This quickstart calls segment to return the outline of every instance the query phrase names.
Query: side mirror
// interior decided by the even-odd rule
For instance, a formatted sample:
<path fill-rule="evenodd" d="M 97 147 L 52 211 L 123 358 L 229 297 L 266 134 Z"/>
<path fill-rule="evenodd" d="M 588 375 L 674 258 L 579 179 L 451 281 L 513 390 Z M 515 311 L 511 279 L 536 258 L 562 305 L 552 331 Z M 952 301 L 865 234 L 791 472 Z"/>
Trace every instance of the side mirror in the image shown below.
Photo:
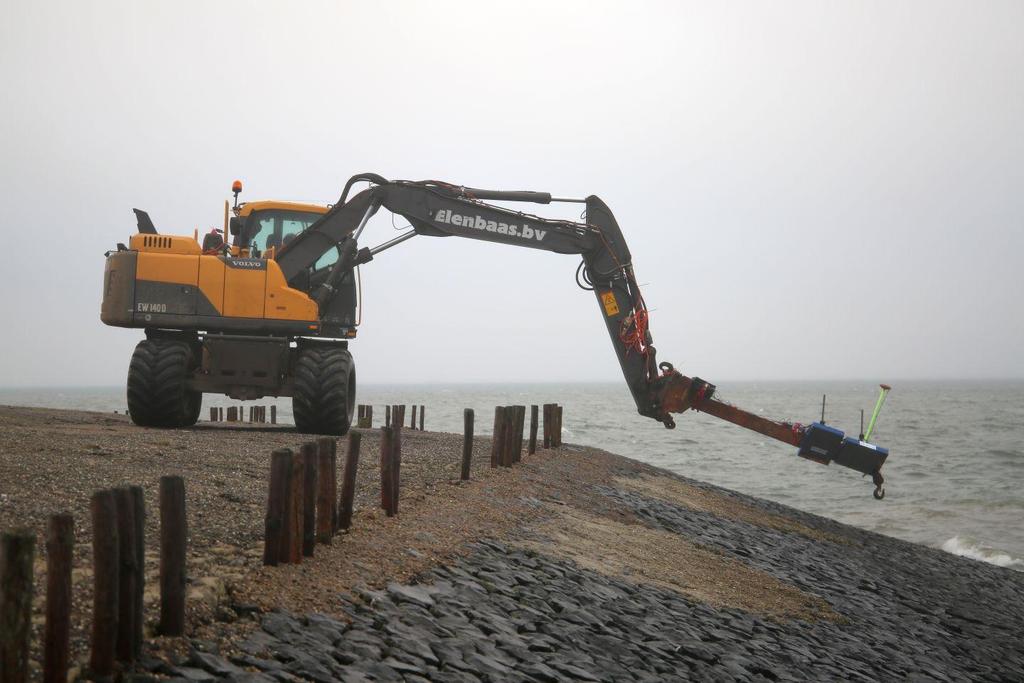
<path fill-rule="evenodd" d="M 240 234 L 242 229 L 243 221 L 240 217 L 232 217 L 230 220 L 230 233 L 232 236 L 236 236 Z"/>

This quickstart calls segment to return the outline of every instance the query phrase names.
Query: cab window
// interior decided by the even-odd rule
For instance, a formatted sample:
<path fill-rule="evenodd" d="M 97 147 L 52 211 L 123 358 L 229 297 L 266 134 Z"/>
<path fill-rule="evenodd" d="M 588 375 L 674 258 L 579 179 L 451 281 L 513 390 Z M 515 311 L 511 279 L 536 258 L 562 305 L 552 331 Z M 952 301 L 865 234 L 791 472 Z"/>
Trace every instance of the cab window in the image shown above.
<path fill-rule="evenodd" d="M 250 246 L 262 252 L 271 247 L 281 248 L 319 219 L 321 215 L 317 213 L 272 209 L 255 212 L 249 216 L 250 225 L 253 225 L 253 235 L 250 241 Z"/>
<path fill-rule="evenodd" d="M 339 248 L 334 248 L 322 255 L 317 261 L 314 266 L 314 270 L 318 270 L 332 266 L 339 258 L 340 250 Z"/>

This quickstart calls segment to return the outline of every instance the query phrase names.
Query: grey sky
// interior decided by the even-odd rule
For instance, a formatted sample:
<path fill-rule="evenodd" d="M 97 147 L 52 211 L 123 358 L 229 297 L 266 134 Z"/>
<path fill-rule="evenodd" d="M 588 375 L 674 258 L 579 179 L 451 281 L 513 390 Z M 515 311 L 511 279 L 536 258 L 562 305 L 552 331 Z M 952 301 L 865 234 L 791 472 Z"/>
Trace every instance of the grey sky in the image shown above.
<path fill-rule="evenodd" d="M 98 317 L 104 252 L 135 231 L 131 207 L 147 208 L 161 231 L 186 234 L 217 224 L 233 178 L 245 181 L 244 197 L 334 201 L 349 175 L 368 170 L 393 178 L 435 178 L 473 186 L 599 195 L 616 211 L 650 307 L 658 357 L 706 379 L 1024 377 L 1021 255 L 1024 251 L 1024 2 L 560 3 L 247 3 L 35 2 L 4 0 L 0 22 L 0 175 L 4 271 L 0 385 L 121 384 L 139 331 L 104 327 Z M 420 237 L 363 267 L 364 324 L 353 348 L 362 382 L 420 381 L 616 380 L 619 371 L 593 297 L 572 284 L 576 258 L 465 240 Z M 389 215 L 381 212 L 364 240 L 375 245 L 394 233 Z"/>

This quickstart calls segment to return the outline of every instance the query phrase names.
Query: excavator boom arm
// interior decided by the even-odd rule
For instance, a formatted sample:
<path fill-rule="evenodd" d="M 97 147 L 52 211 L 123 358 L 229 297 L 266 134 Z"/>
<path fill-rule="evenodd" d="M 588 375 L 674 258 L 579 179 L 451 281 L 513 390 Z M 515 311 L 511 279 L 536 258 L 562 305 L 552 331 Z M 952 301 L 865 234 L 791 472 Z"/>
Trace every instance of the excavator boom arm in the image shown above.
<path fill-rule="evenodd" d="M 581 256 L 628 386 L 640 413 L 673 425 L 672 419 L 661 407 L 656 385 L 660 383 L 653 344 L 646 326 L 647 312 L 632 270 L 631 254 L 609 207 L 595 195 L 576 201 L 586 204 L 586 222 L 554 220 L 485 203 L 481 199 L 542 203 L 560 201 L 547 193 L 518 191 L 512 192 L 473 189 L 434 181 L 390 181 L 371 175 L 373 186 L 347 199 L 347 189 L 340 202 L 278 253 L 276 259 L 287 281 L 296 278 L 328 251 L 340 245 L 342 254 L 325 289 L 329 295 L 331 279 L 342 277 L 353 267 L 372 258 L 371 250 L 353 248 L 366 221 L 382 207 L 407 219 L 417 235 L 454 236 Z M 323 305 L 324 291 L 313 296 Z"/>

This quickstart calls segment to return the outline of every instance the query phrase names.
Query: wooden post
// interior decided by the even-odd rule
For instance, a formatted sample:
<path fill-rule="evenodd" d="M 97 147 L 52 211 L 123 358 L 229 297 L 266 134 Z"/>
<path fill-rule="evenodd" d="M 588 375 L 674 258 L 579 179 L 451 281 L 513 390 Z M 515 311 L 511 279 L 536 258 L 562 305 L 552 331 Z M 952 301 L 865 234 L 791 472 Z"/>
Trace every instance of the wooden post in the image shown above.
<path fill-rule="evenodd" d="M 505 453 L 505 467 L 511 467 L 518 459 L 518 455 L 516 449 L 518 442 L 517 434 L 518 418 L 518 406 L 507 406 L 506 421 L 507 426 L 506 430 Z"/>
<path fill-rule="evenodd" d="M 404 421 L 406 410 L 406 405 L 398 406 L 400 416 L 395 426 L 392 444 L 391 469 L 392 501 L 391 515 L 397 515 L 399 511 L 400 488 L 401 472 L 402 448 L 402 442 L 404 430 Z"/>
<path fill-rule="evenodd" d="M 551 429 L 550 440 L 552 448 L 558 448 L 558 442 L 557 438 L 558 432 L 557 416 L 558 412 L 558 403 L 553 403 L 550 408 L 551 414 Z"/>
<path fill-rule="evenodd" d="M 418 406 L 415 404 L 412 405 L 411 417 L 409 427 L 412 431 L 416 429 L 417 417 L 417 410 Z"/>
<path fill-rule="evenodd" d="M 508 405 L 502 405 L 502 429 L 500 434 L 498 434 L 498 465 L 505 468 L 505 463 L 507 459 L 509 436 L 509 414 Z"/>
<path fill-rule="evenodd" d="M 272 405 L 270 409 L 270 424 L 277 424 L 277 405 Z"/>
<path fill-rule="evenodd" d="M 269 566 L 277 566 L 282 560 L 285 554 L 285 548 L 283 543 L 285 515 L 285 506 L 290 485 L 288 480 L 292 470 L 291 462 L 293 455 L 291 449 L 277 449 L 271 453 L 271 463 L 267 510 L 265 520 L 265 536 L 263 560 L 263 564 Z"/>
<path fill-rule="evenodd" d="M 560 430 L 558 427 L 558 403 L 551 403 L 551 445 L 552 449 L 557 449 L 558 445 L 558 434 Z"/>
<path fill-rule="evenodd" d="M 501 446 L 504 433 L 504 409 L 500 406 L 496 406 L 495 411 L 494 422 L 492 435 L 491 468 L 498 467 L 500 463 Z"/>
<path fill-rule="evenodd" d="M 551 437 L 551 444 L 552 448 L 556 448 L 560 447 L 559 438 L 560 429 L 559 424 L 559 407 L 557 403 L 551 405 L 552 418 Z"/>
<path fill-rule="evenodd" d="M 347 530 L 351 527 L 356 479 L 359 457 L 361 434 L 357 432 L 350 432 L 349 435 L 345 466 L 339 503 L 339 509 L 338 528 Z"/>
<path fill-rule="evenodd" d="M 424 431 L 425 411 L 425 406 L 420 404 L 419 428 L 420 431 Z"/>
<path fill-rule="evenodd" d="M 300 451 L 304 462 L 302 519 L 303 519 L 302 554 L 306 557 L 312 557 L 315 551 L 316 537 L 316 507 L 318 491 L 318 461 L 319 457 L 317 442 L 308 442 L 303 444 Z"/>
<path fill-rule="evenodd" d="M 547 449 L 551 447 L 551 404 L 543 404 L 542 408 L 543 410 L 543 423 L 542 427 L 543 433 L 543 448 Z"/>
<path fill-rule="evenodd" d="M 383 426 L 390 427 L 391 425 L 391 406 L 386 404 L 385 409 L 385 425 Z"/>
<path fill-rule="evenodd" d="M 530 406 L 530 422 L 528 448 L 528 454 L 535 454 L 537 442 L 538 424 L 538 407 L 535 403 Z"/>
<path fill-rule="evenodd" d="M 523 433 L 525 424 L 526 408 L 525 406 L 520 405 L 515 407 L 517 412 L 516 433 L 516 445 L 514 454 L 516 463 L 521 462 L 524 439 Z"/>
<path fill-rule="evenodd" d="M 139 540 L 137 536 L 138 526 L 135 520 L 135 503 L 131 490 L 125 486 L 114 490 L 117 512 L 117 531 L 119 548 L 118 613 L 116 641 L 116 656 L 118 661 L 129 663 L 134 661 L 137 654 L 134 648 L 134 632 L 137 621 L 136 612 L 141 609 L 141 605 L 136 605 L 138 594 L 137 585 L 140 580 L 139 574 L 137 544 Z"/>
<path fill-rule="evenodd" d="M 160 578 L 161 600 L 159 631 L 162 636 L 182 636 L 185 629 L 185 605 L 187 534 L 187 524 L 184 480 L 179 476 L 164 476 L 160 478 L 159 493 L 160 523 Z M 95 573 L 100 573 L 98 566 Z"/>
<path fill-rule="evenodd" d="M 329 467 L 330 471 L 331 513 L 331 536 L 335 535 L 339 529 L 339 511 L 338 486 L 337 439 L 331 437 L 330 442 Z"/>
<path fill-rule="evenodd" d="M 217 409 L 214 407 L 210 407 L 209 412 L 210 415 L 209 420 L 211 422 L 216 422 Z"/>
<path fill-rule="evenodd" d="M 119 586 L 119 544 L 117 518 L 117 507 L 113 491 L 103 490 L 94 493 L 91 498 L 92 537 L 94 582 L 90 667 L 92 674 L 98 677 L 110 677 L 114 672 L 114 666 L 117 630 Z"/>
<path fill-rule="evenodd" d="M 524 446 L 526 440 L 524 436 L 524 432 L 526 425 L 526 419 L 527 409 L 525 405 L 521 405 L 519 408 L 519 419 L 517 435 L 518 437 L 518 441 L 517 462 L 522 461 L 522 453 Z"/>
<path fill-rule="evenodd" d="M 556 404 L 554 407 L 555 415 L 554 424 L 555 428 L 555 432 L 553 436 L 553 441 L 556 448 L 560 448 L 562 444 L 562 421 L 563 407 Z"/>
<path fill-rule="evenodd" d="M 551 449 L 557 448 L 557 443 L 556 436 L 557 430 L 556 426 L 557 404 L 549 404 L 549 413 L 550 415 L 548 431 L 549 429 L 549 440 Z"/>
<path fill-rule="evenodd" d="M 141 656 L 144 633 L 144 604 L 145 582 L 145 528 L 146 512 L 144 494 L 142 486 L 132 485 L 129 489 L 131 501 L 133 508 L 133 517 L 135 528 L 135 560 L 136 574 L 133 619 L 130 631 L 133 660 L 137 660 Z"/>
<path fill-rule="evenodd" d="M 391 499 L 394 491 L 392 477 L 393 427 L 384 427 L 381 432 L 380 453 L 381 488 L 381 505 L 388 517 L 393 516 Z"/>
<path fill-rule="evenodd" d="M 501 408 L 503 412 L 502 425 L 502 431 L 499 446 L 499 466 L 508 467 L 508 458 L 511 451 L 509 444 L 509 440 L 512 429 L 511 421 L 512 417 L 508 405 Z"/>
<path fill-rule="evenodd" d="M 509 416 L 506 406 L 500 407 L 501 415 L 499 429 L 496 433 L 495 438 L 497 442 L 497 462 L 498 466 L 504 467 L 506 459 L 507 443 L 509 428 L 508 424 Z"/>
<path fill-rule="evenodd" d="M 474 430 L 474 413 L 473 409 L 468 408 L 464 410 L 464 434 L 461 465 L 461 480 L 468 481 L 470 477 Z"/>
<path fill-rule="evenodd" d="M 44 683 L 66 683 L 69 660 L 70 634 L 70 617 L 72 602 L 72 576 L 74 533 L 73 517 L 66 512 L 49 517 L 46 545 L 47 559 L 46 618 L 44 639 L 43 676 Z M 0 600 L 0 613 L 6 614 L 9 607 Z"/>
<path fill-rule="evenodd" d="M 29 649 L 31 630 L 35 536 L 27 530 L 20 529 L 0 534 L 0 680 L 4 683 L 26 683 L 29 679 Z"/>
<path fill-rule="evenodd" d="M 301 449 L 298 453 L 293 454 L 291 472 L 289 478 L 289 488 L 286 499 L 285 518 L 285 536 L 284 553 L 280 561 L 285 563 L 300 564 L 302 560 L 304 525 L 303 520 L 304 504 L 303 495 L 305 488 L 305 464 L 304 455 Z"/>
<path fill-rule="evenodd" d="M 337 525 L 336 470 L 335 457 L 336 441 L 329 437 L 322 437 L 317 440 L 316 463 L 317 469 L 316 522 L 316 542 L 324 544 L 330 544 Z"/>
<path fill-rule="evenodd" d="M 396 431 L 393 443 L 392 456 L 392 485 L 393 489 L 392 500 L 392 514 L 397 515 L 399 511 L 402 453 L 402 436 L 403 430 L 400 429 Z"/>

